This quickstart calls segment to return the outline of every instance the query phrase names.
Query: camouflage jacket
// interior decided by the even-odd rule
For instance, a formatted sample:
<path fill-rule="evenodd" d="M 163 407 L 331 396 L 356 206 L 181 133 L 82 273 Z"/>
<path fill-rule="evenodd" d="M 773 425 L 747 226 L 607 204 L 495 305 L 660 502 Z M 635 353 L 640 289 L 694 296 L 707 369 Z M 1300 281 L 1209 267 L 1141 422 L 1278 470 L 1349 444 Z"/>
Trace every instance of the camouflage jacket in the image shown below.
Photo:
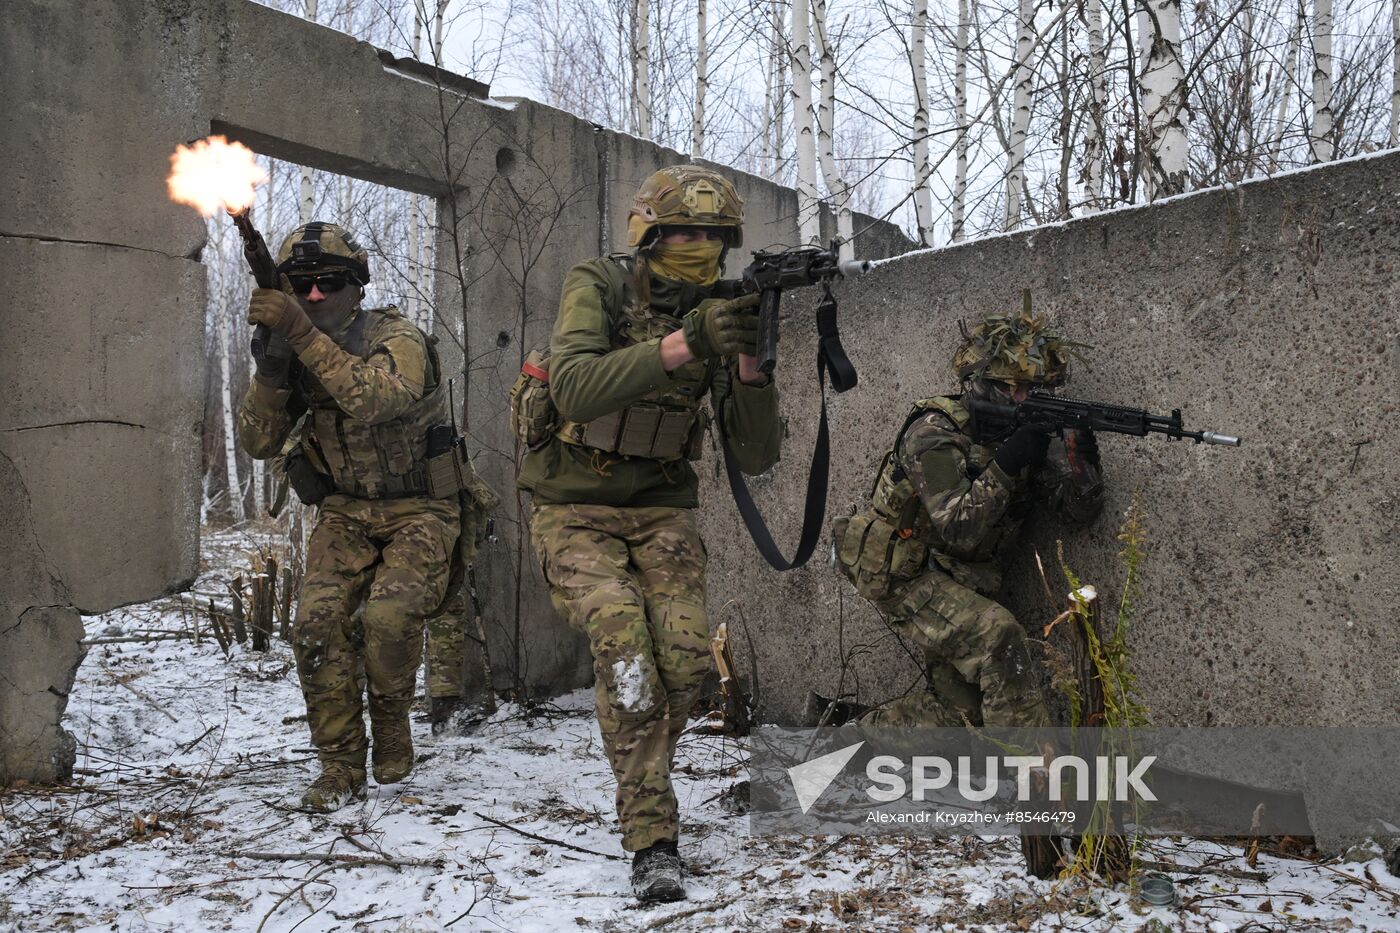
<path fill-rule="evenodd" d="M 395 309 L 361 309 L 344 332 L 335 337 L 319 332 L 299 357 L 302 366 L 288 388 L 271 387 L 254 378 L 238 417 L 239 441 L 252 457 L 262 460 L 283 453 L 289 435 L 304 413 L 311 412 L 299 442 L 313 465 L 333 478 L 338 491 L 357 497 L 376 498 L 423 494 L 421 467 L 425 459 L 428 427 L 448 423 L 446 392 L 438 376 L 435 354 L 423 333 Z"/>
<path fill-rule="evenodd" d="M 1010 476 L 992 460 L 999 444 L 977 445 L 969 428 L 961 428 L 943 411 L 930 411 L 911 422 L 896 444 L 893 457 L 912 482 L 922 504 L 927 524 L 923 532 L 935 561 L 959 581 L 989 595 L 1000 589 L 1000 551 L 1017 535 L 1024 520 L 1037 508 L 1048 508 L 1058 519 L 1073 524 L 1087 524 L 1102 508 L 1103 482 L 1101 472 L 1089 464 L 1077 475 L 1071 467 L 1063 442 L 1054 438 L 1044 466 L 1033 472 L 1028 468 L 1019 476 Z"/>
<path fill-rule="evenodd" d="M 559 311 L 551 337 L 550 392 L 562 418 L 583 423 L 614 412 L 683 380 L 695 380 L 697 371 L 711 370 L 705 377 L 712 406 L 722 406 L 731 448 L 743 472 L 757 475 L 778 461 L 781 434 L 777 389 L 770 379 L 762 385 L 747 385 L 738 380 L 736 360 L 726 359 L 718 365 L 695 361 L 667 374 L 661 363 L 658 335 L 617 348 L 615 338 L 621 296 L 614 295 L 606 257 L 575 265 L 565 278 Z M 565 443 L 557 438 L 524 455 L 516 485 L 531 492 L 536 502 L 555 504 L 594 504 L 628 507 L 697 507 L 699 478 L 685 460 L 665 462 L 645 457 L 623 457 Z M 681 317 L 711 294 L 708 288 L 651 277 L 649 310 L 662 332 L 681 328 Z"/>

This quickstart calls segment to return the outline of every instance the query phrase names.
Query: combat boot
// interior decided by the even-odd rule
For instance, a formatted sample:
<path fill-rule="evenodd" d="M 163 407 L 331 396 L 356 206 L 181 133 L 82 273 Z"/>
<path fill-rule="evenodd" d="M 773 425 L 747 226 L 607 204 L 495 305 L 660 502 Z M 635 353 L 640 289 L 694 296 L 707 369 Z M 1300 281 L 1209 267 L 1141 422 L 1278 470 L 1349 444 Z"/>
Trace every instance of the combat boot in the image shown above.
<path fill-rule="evenodd" d="M 642 904 L 679 901 L 687 897 L 681 880 L 682 868 L 676 841 L 663 841 L 634 853 L 631 880 L 635 897 Z"/>
<path fill-rule="evenodd" d="M 321 773 L 311 784 L 302 796 L 302 806 L 309 810 L 324 813 L 334 812 L 352 800 L 364 800 L 366 796 L 366 777 L 364 769 L 339 761 L 323 762 Z"/>
<path fill-rule="evenodd" d="M 803 725 L 810 727 L 820 726 L 837 727 L 856 720 L 869 711 L 870 707 L 848 701 L 827 698 L 815 692 L 809 692 L 804 705 Z"/>
<path fill-rule="evenodd" d="M 407 712 L 399 716 L 371 716 L 372 754 L 374 780 L 381 785 L 399 783 L 411 773 L 414 763 L 414 752 L 411 727 Z"/>

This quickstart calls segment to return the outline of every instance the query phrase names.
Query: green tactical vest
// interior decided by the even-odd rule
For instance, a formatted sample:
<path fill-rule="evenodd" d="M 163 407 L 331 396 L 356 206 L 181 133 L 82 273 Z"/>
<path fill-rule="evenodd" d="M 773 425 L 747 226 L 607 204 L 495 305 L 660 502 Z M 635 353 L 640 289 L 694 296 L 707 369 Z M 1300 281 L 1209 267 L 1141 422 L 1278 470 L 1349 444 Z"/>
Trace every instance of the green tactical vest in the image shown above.
<path fill-rule="evenodd" d="M 310 409 L 302 440 L 303 450 L 313 463 L 326 468 L 338 492 L 358 498 L 379 499 L 427 495 L 426 465 L 429 428 L 450 423 L 450 414 L 434 338 L 424 335 L 428 361 L 424 377 L 425 395 L 394 420 L 372 424 L 348 416 L 313 375 L 305 372 L 298 387 Z M 364 360 L 375 348 L 374 331 L 388 318 L 402 318 L 396 307 L 360 310 L 340 345 L 346 352 Z"/>
<path fill-rule="evenodd" d="M 658 460 L 699 459 L 708 417 L 701 404 L 713 378 L 715 361 L 693 360 L 672 372 L 669 384 L 622 409 L 587 422 L 562 421 L 555 435 L 563 442 L 621 455 L 646 457 Z M 631 257 L 627 254 L 611 254 L 609 258 L 611 306 L 608 310 L 613 351 L 667 335 L 683 327 L 679 319 L 638 300 L 631 281 Z"/>
<path fill-rule="evenodd" d="M 871 495 L 871 505 L 860 513 L 833 522 L 833 540 L 836 563 L 861 594 L 872 600 L 883 600 L 926 569 L 931 558 L 966 585 L 983 585 L 979 569 L 941 554 L 941 542 L 913 482 L 895 455 L 906 431 L 921 417 L 939 411 L 962 433 L 970 420 L 970 413 L 955 399 L 936 397 L 916 401 L 901 426 L 890 449 L 884 454 Z M 980 473 L 990 458 L 986 448 L 973 447 L 968 460 L 969 479 Z"/>

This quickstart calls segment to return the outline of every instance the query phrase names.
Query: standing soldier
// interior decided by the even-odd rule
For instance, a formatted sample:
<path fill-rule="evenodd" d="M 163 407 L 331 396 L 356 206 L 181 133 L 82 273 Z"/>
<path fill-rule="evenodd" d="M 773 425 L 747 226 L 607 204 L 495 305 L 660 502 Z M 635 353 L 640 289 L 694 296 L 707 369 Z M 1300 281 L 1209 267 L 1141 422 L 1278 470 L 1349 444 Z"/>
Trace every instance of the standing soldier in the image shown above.
<path fill-rule="evenodd" d="M 367 744 L 363 720 L 362 684 L 367 683 L 374 777 L 380 785 L 403 781 L 415 763 L 409 715 L 423 642 L 424 621 L 447 596 L 463 524 L 464 470 L 452 469 L 453 481 L 444 481 L 442 465 L 455 463 L 461 447 L 453 442 L 446 385 L 432 341 L 394 308 L 362 309 L 363 287 L 370 279 L 367 253 L 347 230 L 333 224 L 312 222 L 295 229 L 282 243 L 276 259 L 287 290 L 255 289 L 249 302 L 249 323 L 266 325 L 273 334 L 239 414 L 239 440 L 254 459 L 279 455 L 297 423 L 303 425 L 287 460 L 287 476 L 303 502 L 320 506 L 310 541 L 293 633 L 293 647 L 321 772 L 301 798 L 307 808 L 328 813 L 365 794 Z"/>
<path fill-rule="evenodd" d="M 1033 386 L 1059 386 L 1067 379 L 1070 345 L 1049 331 L 1044 318 L 1026 312 L 1018 315 L 990 314 L 971 329 L 952 363 L 964 386 L 962 395 L 921 399 L 912 405 L 878 471 L 869 508 L 833 523 L 837 562 L 848 579 L 890 619 L 897 630 L 925 648 L 927 688 L 863 717 L 866 722 L 902 726 L 961 727 L 964 720 L 990 727 L 1036 727 L 1050 724 L 1021 625 L 999 601 L 1002 553 L 1033 509 L 1047 505 L 1059 518 L 1079 525 L 1091 521 L 1101 509 L 1103 487 L 1097 443 L 1092 432 L 1072 431 L 1060 442 L 1044 424 L 1026 424 L 999 441 L 978 437 L 963 400 L 980 399 L 1007 405 L 1024 400 Z M 808 723 L 838 724 L 859 710 L 812 695 L 808 699 Z"/>
<path fill-rule="evenodd" d="M 516 429 L 527 446 L 517 484 L 532 493 L 531 535 L 557 610 L 588 637 L 594 661 L 597 715 L 605 749 L 617 781 L 616 801 L 625 849 L 633 853 L 632 885 L 640 902 L 683 899 L 677 843 L 680 822 L 670 775 L 676 744 L 709 666 L 708 626 L 704 600 L 705 549 L 695 521 L 698 479 L 688 461 L 698 459 L 709 418 L 701 406 L 706 393 L 723 414 L 731 450 L 745 473 L 760 474 L 779 459 L 778 389 L 756 368 L 757 296 L 725 301 L 711 296 L 728 250 L 742 243 L 742 204 L 729 180 L 706 168 L 687 165 L 656 172 L 643 183 L 629 212 L 628 241 L 635 253 L 593 259 L 572 267 L 566 278 L 547 360 L 532 354 L 513 394 Z"/>

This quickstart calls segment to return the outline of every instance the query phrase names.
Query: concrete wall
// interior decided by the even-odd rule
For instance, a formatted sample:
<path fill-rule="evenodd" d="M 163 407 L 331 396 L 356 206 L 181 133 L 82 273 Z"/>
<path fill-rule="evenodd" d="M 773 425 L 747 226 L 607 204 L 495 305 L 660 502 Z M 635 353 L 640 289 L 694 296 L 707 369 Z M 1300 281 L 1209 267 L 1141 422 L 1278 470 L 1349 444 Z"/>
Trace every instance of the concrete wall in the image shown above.
<path fill-rule="evenodd" d="M 904 257 L 841 289 L 847 350 L 861 372 L 861 387 L 832 401 L 836 446 L 829 516 L 868 493 L 872 475 L 910 399 L 955 389 L 947 361 L 958 340 L 956 322 L 987 310 L 1019 307 L 1022 287 L 1073 336 L 1093 345 L 1090 367 L 1078 366 L 1066 394 L 1168 412 L 1179 407 L 1189 428 L 1212 428 L 1245 438 L 1240 449 L 1114 436 L 1101 438 L 1110 494 L 1104 516 L 1083 532 L 1041 526 L 1010 556 L 1009 601 L 1023 623 L 1037 629 L 1061 609 L 1066 586 L 1056 570 L 1055 540 L 1063 536 L 1069 566 L 1116 599 L 1121 581 L 1115 535 L 1134 490 L 1145 508 L 1150 538 L 1145 584 L 1133 631 L 1134 662 L 1154 722 L 1197 725 L 1393 723 L 1400 719 L 1400 496 L 1396 387 L 1400 374 L 1400 155 L 1391 154 L 1079 220 L 1072 223 Z M 782 720 L 797 716 L 806 690 L 835 691 L 844 655 L 851 659 L 843 687 L 864 702 L 882 701 L 918 683 L 916 665 L 865 603 L 822 561 L 787 576 L 765 570 L 747 543 L 720 477 L 709 484 L 704 521 L 712 557 L 710 603 L 720 618 L 745 617 L 754 656 L 740 637 L 741 666 L 756 666 L 766 716 Z M 786 543 L 796 539 L 805 458 L 813 441 L 815 410 L 808 366 L 811 338 L 795 315 L 782 332 L 787 441 L 779 470 L 755 486 Z M 1047 601 L 1034 566 L 1034 550 L 1044 558 L 1054 599 Z"/>
<path fill-rule="evenodd" d="M 81 653 L 76 611 L 99 612 L 181 587 L 196 575 L 205 292 L 204 225 L 189 209 L 169 203 L 163 183 L 175 145 L 219 131 L 277 158 L 439 197 L 440 253 L 451 267 L 438 277 L 439 327 L 448 367 L 469 370 L 464 405 L 485 474 L 504 492 L 513 489 L 513 451 L 505 419 L 506 395 L 524 351 L 546 338 L 564 271 L 575 261 L 618 246 L 630 191 L 650 171 L 685 157 L 537 104 L 478 101 L 458 84 L 444 90 L 387 66 L 376 49 L 339 33 L 243 0 L 93 0 L 74 18 L 71 2 L 18 0 L 5 6 L 0 37 L 0 155 L 13 182 L 0 202 L 0 259 L 10 275 L 0 316 L 0 460 L 14 531 L 0 538 L 6 575 L 0 617 L 0 721 L 5 780 L 53 778 L 70 752 L 57 723 Z M 587 648 L 549 609 L 533 557 L 521 545 L 516 509 L 507 507 L 479 564 L 478 583 L 499 682 L 547 693 L 587 681 Z M 749 204 L 751 247 L 796 240 L 793 192 L 749 176 L 737 181 Z M 883 256 L 902 239 L 886 224 L 869 241 Z"/>

